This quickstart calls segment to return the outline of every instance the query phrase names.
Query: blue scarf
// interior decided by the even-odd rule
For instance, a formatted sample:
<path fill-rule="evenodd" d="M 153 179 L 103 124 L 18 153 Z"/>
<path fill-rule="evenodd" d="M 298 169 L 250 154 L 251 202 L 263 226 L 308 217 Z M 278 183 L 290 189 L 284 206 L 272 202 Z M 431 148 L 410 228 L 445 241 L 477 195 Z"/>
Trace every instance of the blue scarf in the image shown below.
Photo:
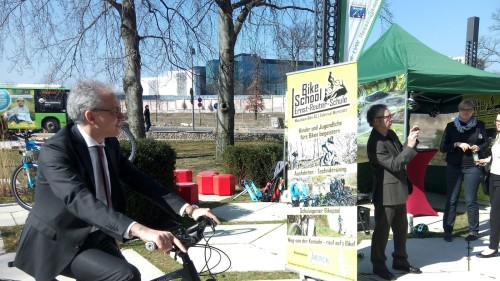
<path fill-rule="evenodd" d="M 457 129 L 460 133 L 464 133 L 462 132 L 467 131 L 475 127 L 477 123 L 477 121 L 476 117 L 472 117 L 467 123 L 464 127 L 461 123 L 462 122 L 459 116 L 457 116 L 454 120 L 454 124 Z"/>

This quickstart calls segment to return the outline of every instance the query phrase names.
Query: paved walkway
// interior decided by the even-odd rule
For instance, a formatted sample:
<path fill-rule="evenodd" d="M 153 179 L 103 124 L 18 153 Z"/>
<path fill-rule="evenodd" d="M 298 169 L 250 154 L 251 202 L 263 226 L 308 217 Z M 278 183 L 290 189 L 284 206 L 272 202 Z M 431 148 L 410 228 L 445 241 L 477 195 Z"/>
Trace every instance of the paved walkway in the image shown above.
<path fill-rule="evenodd" d="M 470 281 L 495 280 L 500 279 L 499 257 L 487 259 L 478 259 L 475 255 L 488 247 L 489 237 L 489 206 L 480 206 L 480 239 L 468 244 L 463 237 L 454 237 L 452 242 L 448 243 L 441 238 L 416 238 L 407 240 L 407 248 L 410 264 L 421 268 L 423 274 L 409 274 L 391 269 L 393 245 L 391 240 L 387 245 L 386 254 L 388 259 L 386 263 L 389 269 L 402 281 L 426 280 L 452 280 L 457 281 L 466 280 Z M 358 253 L 362 253 L 364 257 L 358 259 L 358 280 L 364 281 L 373 280 L 383 280 L 372 273 L 372 265 L 370 261 L 371 240 L 362 240 L 358 246 Z M 438 211 L 438 216 L 424 216 L 414 217 L 414 225 L 424 222 L 432 233 L 443 233 L 442 227 L 443 213 Z M 444 209 L 445 195 L 427 194 L 430 203 L 434 208 Z M 458 212 L 465 212 L 464 203 L 459 203 Z M 370 226 L 373 230 L 373 212 L 372 210 Z M 374 205 L 366 205 L 372 209 Z"/>
<path fill-rule="evenodd" d="M 283 203 L 270 203 L 256 202 L 229 204 L 216 208 L 212 211 L 219 217 L 228 221 L 237 221 L 241 223 L 236 225 L 219 225 L 209 243 L 227 254 L 231 260 L 224 259 L 214 268 L 215 272 L 227 269 L 231 271 L 276 271 L 285 269 L 286 225 L 282 223 L 255 224 L 259 221 L 276 221 L 285 220 L 291 206 Z M 450 244 L 439 238 L 409 239 L 407 245 L 411 263 L 421 268 L 424 274 L 418 275 L 405 274 L 401 272 L 393 271 L 399 280 L 405 281 L 420 280 L 493 280 L 500 279 L 500 271 L 497 267 L 500 263 L 500 257 L 488 259 L 478 259 L 475 255 L 487 247 L 489 231 L 489 207 L 483 205 L 480 210 L 481 231 L 479 240 L 470 243 L 470 249 L 462 237 L 456 237 Z M 370 247 L 370 240 L 364 240 L 358 246 L 358 250 L 365 257 L 358 259 L 358 280 L 381 280 L 373 274 L 369 259 Z M 28 213 L 16 205 L 0 205 L 0 226 L 23 224 Z M 123 252 L 128 260 L 139 267 L 145 280 L 150 280 L 162 275 L 160 271 L 131 249 Z M 0 250 L 0 279 L 27 280 L 34 280 L 22 272 L 14 268 L 7 268 L 5 264 L 13 259 L 14 254 L 6 254 Z M 432 232 L 442 233 L 442 212 L 437 216 L 423 216 L 414 218 L 414 224 L 426 223 Z M 190 248 L 190 254 L 198 270 L 204 263 L 204 258 L 200 248 Z M 429 203 L 437 208 L 442 208 L 445 196 L 433 194 L 428 194 Z M 388 257 L 387 265 L 391 265 L 392 242 L 389 241 L 386 253 Z M 200 197 L 200 200 L 217 200 L 217 197 Z M 371 212 L 371 219 L 370 228 L 373 228 L 373 212 Z M 463 202 L 459 207 L 459 211 L 464 212 Z M 207 232 L 208 237 L 212 234 Z"/>

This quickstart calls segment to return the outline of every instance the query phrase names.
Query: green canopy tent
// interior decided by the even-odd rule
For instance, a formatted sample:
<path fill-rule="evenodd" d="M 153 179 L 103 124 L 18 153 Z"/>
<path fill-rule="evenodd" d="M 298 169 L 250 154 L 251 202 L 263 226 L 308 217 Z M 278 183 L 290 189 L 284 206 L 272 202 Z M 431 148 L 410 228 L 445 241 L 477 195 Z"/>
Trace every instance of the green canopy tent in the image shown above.
<path fill-rule="evenodd" d="M 500 75 L 494 74 L 465 65 L 433 50 L 404 30 L 398 24 L 393 24 L 389 30 L 376 42 L 360 55 L 358 62 L 358 84 L 363 84 L 393 77 L 404 74 L 407 81 L 407 98 L 415 96 L 419 106 L 413 113 L 427 113 L 438 105 L 440 113 L 451 113 L 457 111 L 457 105 L 461 100 L 461 94 L 474 94 L 485 95 L 500 94 Z M 364 193 L 371 185 L 371 180 L 367 173 L 371 173 L 368 164 L 363 162 L 358 168 L 358 190 Z M 429 169 L 426 178 L 426 187 L 428 178 L 441 179 L 441 177 L 431 176 L 435 173 L 444 173 L 439 169 Z M 429 185 L 443 185 L 442 180 L 429 183 Z M 443 190 L 444 186 L 439 186 L 438 190 Z"/>
<path fill-rule="evenodd" d="M 417 93 L 424 99 L 421 103 L 425 104 L 425 100 L 431 100 L 439 104 L 441 112 L 456 112 L 456 106 L 460 99 L 456 99 L 462 94 L 500 94 L 500 75 L 487 72 L 458 62 L 433 50 L 404 30 L 398 24 L 393 24 L 387 32 L 368 49 L 361 54 L 358 61 L 358 83 L 362 84 L 402 74 L 407 74 L 407 91 Z M 424 106 L 422 110 L 429 109 Z"/>

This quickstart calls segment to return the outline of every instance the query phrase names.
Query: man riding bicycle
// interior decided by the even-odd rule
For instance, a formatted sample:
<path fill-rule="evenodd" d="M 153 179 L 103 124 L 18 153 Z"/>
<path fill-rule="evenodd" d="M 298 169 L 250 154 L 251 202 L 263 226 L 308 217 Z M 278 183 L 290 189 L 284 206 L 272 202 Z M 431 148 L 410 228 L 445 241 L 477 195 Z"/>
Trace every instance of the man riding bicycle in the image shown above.
<path fill-rule="evenodd" d="M 79 280 L 141 280 L 140 274 L 136 267 L 126 261 L 116 242 L 137 237 L 146 242 L 154 242 L 160 250 L 168 254 L 174 245 L 182 251 L 186 251 L 185 247 L 171 232 L 152 229 L 136 222 L 124 214 L 126 201 L 122 182 L 126 182 L 133 190 L 152 201 L 163 209 L 170 209 L 181 215 L 186 215 L 194 219 L 204 215 L 220 223 L 209 209 L 192 206 L 147 175 L 138 170 L 127 158 L 121 156 L 117 136 L 124 118 L 115 90 L 99 81 L 79 81 L 69 94 L 67 102 L 67 111 L 69 116 L 75 123 L 71 122 L 44 144 L 40 153 L 35 204 L 26 221 L 17 251 L 14 265 L 32 276 L 37 280 L 52 280 L 60 274 Z"/>

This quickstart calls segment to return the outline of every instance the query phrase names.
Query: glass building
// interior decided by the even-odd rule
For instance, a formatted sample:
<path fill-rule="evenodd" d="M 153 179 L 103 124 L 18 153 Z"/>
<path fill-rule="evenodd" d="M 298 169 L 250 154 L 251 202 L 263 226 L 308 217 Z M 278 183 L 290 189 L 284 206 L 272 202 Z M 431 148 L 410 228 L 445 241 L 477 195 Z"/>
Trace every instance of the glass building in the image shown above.
<path fill-rule="evenodd" d="M 235 67 L 234 71 L 235 83 L 235 95 L 248 95 L 248 87 L 251 85 L 255 78 L 259 76 L 261 83 L 261 87 L 268 95 L 285 95 L 286 91 L 286 73 L 294 71 L 293 62 L 287 60 L 263 59 L 254 54 L 240 54 L 235 56 Z M 219 60 L 212 60 L 207 62 L 206 67 L 206 86 L 204 94 L 211 95 L 217 95 L 217 82 L 218 76 Z M 297 70 L 301 70 L 308 69 L 313 67 L 313 62 L 299 60 Z"/>

